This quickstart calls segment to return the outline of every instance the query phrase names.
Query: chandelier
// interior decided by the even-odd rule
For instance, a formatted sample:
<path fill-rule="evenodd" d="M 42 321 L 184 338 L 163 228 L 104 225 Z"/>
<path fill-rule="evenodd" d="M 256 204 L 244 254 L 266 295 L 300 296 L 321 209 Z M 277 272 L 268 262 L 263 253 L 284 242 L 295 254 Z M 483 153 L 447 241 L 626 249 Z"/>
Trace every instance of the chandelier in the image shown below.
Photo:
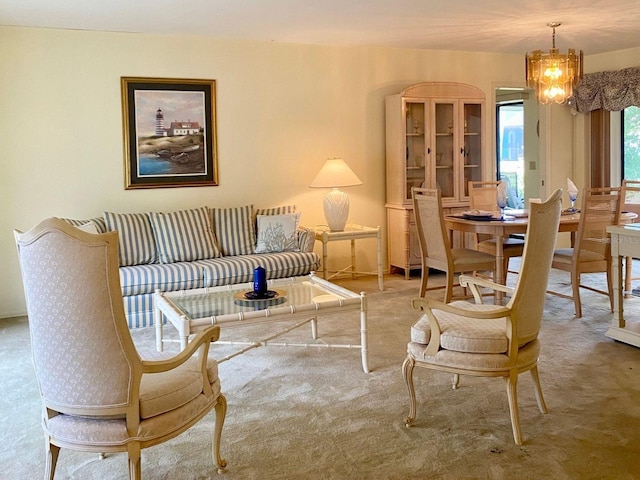
<path fill-rule="evenodd" d="M 581 49 L 577 55 L 574 49 L 568 49 L 568 54 L 560 54 L 555 44 L 555 30 L 562 23 L 556 22 L 546 24 L 553 29 L 553 38 L 552 47 L 547 54 L 540 50 L 536 50 L 526 55 L 525 60 L 527 86 L 535 90 L 538 101 L 544 104 L 555 102 L 560 104 L 564 103 L 572 95 L 573 89 L 583 77 L 583 53 Z"/>

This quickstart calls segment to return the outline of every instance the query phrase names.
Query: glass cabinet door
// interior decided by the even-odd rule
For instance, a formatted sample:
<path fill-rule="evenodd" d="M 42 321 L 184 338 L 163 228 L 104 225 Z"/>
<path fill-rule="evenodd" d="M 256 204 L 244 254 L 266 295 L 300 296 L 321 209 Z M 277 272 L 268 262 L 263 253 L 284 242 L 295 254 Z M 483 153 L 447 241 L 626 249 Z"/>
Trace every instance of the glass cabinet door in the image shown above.
<path fill-rule="evenodd" d="M 461 187 L 462 197 L 468 198 L 468 181 L 480 181 L 483 179 L 482 172 L 482 145 L 483 141 L 482 134 L 482 103 L 464 103 L 462 115 L 463 129 L 464 129 L 463 136 L 464 141 L 462 148 L 464 174 L 461 176 L 464 183 Z"/>
<path fill-rule="evenodd" d="M 405 124 L 406 147 L 405 170 L 405 181 L 406 185 L 405 194 L 405 200 L 411 201 L 411 188 L 416 187 L 420 188 L 426 186 L 425 181 L 426 177 L 425 172 L 425 167 L 427 163 L 427 146 L 425 140 L 425 131 L 427 110 L 425 101 L 405 101 L 406 126 Z"/>
<path fill-rule="evenodd" d="M 432 159 L 433 157 L 433 165 L 432 174 L 435 179 L 435 184 L 431 186 L 441 189 L 441 195 L 443 199 L 450 198 L 454 198 L 456 194 L 454 180 L 456 177 L 455 166 L 455 151 L 456 105 L 453 101 L 440 101 L 436 100 L 433 105 L 434 111 L 434 134 L 432 142 L 433 148 Z"/>

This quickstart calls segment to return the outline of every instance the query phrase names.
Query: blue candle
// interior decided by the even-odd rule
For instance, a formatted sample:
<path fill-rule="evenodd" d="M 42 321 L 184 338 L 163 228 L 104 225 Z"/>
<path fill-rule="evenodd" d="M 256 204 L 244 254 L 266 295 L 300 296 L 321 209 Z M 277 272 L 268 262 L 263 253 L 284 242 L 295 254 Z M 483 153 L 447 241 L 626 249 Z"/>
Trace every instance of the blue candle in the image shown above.
<path fill-rule="evenodd" d="M 264 268 L 259 266 L 254 269 L 253 285 L 253 289 L 256 293 L 262 294 L 266 293 L 267 289 L 266 272 Z"/>

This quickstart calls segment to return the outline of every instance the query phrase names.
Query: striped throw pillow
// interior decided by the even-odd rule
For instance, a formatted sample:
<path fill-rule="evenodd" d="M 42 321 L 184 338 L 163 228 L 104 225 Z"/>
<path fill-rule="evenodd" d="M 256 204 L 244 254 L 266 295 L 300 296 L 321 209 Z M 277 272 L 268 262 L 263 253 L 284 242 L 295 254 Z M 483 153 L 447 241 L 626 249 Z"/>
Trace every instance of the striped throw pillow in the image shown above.
<path fill-rule="evenodd" d="M 211 227 L 208 208 L 203 206 L 202 208 L 166 213 L 152 212 L 148 214 L 157 246 L 159 262 L 164 264 L 169 263 L 215 258 L 220 256 Z"/>
<path fill-rule="evenodd" d="M 229 208 L 211 208 L 214 230 L 223 256 L 247 255 L 253 253 L 255 241 L 255 236 L 252 215 L 253 205 Z"/>
<path fill-rule="evenodd" d="M 121 214 L 110 212 L 104 212 L 104 218 L 107 231 L 117 231 L 119 244 L 118 253 L 120 266 L 129 266 L 156 263 L 156 245 L 152 229 L 147 214 L 143 213 L 139 214 Z"/>

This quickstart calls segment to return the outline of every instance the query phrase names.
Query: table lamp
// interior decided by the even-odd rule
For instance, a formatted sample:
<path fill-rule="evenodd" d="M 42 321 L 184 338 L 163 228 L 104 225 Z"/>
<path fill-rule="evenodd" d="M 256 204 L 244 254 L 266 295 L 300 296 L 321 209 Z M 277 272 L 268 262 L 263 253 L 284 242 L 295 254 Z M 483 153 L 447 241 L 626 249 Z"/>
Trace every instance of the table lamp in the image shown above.
<path fill-rule="evenodd" d="M 339 190 L 338 187 L 343 187 L 361 185 L 362 181 L 357 176 L 343 160 L 339 158 L 333 158 L 327 160 L 310 185 L 313 188 L 332 188 L 332 190 L 325 195 L 323 203 L 324 212 L 327 223 L 331 231 L 343 231 L 347 221 L 349 213 L 349 198 L 347 194 Z"/>

